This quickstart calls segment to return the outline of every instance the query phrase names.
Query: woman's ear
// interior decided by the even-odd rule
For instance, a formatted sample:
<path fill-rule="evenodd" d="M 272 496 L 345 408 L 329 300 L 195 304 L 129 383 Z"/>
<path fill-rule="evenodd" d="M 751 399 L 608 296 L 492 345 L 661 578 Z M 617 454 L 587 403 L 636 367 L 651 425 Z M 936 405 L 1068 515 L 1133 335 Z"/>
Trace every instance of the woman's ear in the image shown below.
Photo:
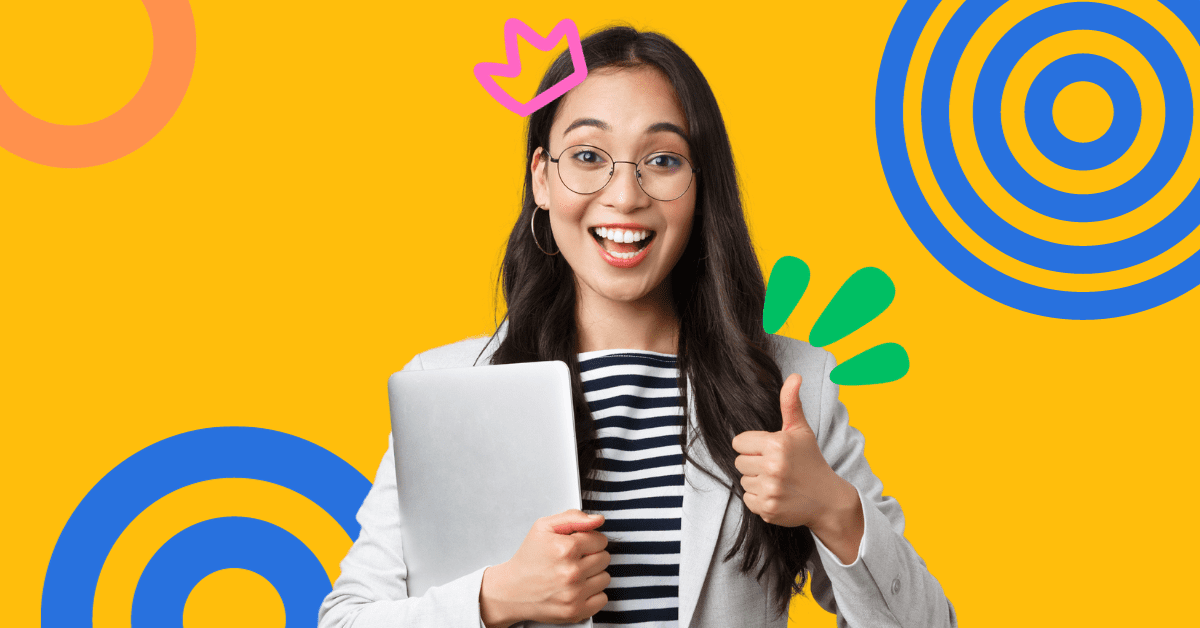
<path fill-rule="evenodd" d="M 532 176 L 533 190 L 536 204 L 540 207 L 549 207 L 549 191 L 546 177 L 546 173 L 548 168 L 548 155 L 542 147 L 538 147 L 533 155 L 531 159 L 530 167 Z"/>

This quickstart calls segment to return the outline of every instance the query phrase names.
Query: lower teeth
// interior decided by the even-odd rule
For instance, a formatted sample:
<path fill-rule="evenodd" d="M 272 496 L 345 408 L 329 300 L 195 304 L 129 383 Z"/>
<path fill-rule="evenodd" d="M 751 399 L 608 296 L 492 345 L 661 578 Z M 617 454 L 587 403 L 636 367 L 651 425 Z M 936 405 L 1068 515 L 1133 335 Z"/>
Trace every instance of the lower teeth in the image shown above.
<path fill-rule="evenodd" d="M 625 259 L 631 259 L 637 255 L 641 251 L 633 251 L 629 252 L 609 252 L 609 254 L 616 258 Z"/>

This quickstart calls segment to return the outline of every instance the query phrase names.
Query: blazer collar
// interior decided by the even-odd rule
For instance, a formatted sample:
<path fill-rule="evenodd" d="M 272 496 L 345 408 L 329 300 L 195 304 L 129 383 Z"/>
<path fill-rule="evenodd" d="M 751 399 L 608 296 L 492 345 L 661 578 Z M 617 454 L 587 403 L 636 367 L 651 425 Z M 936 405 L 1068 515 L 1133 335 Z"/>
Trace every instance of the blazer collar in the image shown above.
<path fill-rule="evenodd" d="M 712 561 L 718 538 L 732 493 L 730 489 L 693 465 L 684 463 L 685 481 L 682 504 L 680 572 L 679 581 L 679 628 L 689 628 Z M 689 381 L 688 385 L 690 457 L 700 466 L 723 475 L 717 467 L 699 434 L 692 388 Z"/>

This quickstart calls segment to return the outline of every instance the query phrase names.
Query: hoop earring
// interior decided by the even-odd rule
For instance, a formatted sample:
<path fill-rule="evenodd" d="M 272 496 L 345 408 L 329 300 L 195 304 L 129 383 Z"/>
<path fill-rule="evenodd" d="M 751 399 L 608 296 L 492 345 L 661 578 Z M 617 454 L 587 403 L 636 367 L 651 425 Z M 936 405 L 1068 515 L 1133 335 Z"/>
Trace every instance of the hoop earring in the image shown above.
<path fill-rule="evenodd" d="M 539 207 L 535 207 L 531 216 L 531 233 L 535 242 L 535 245 L 540 251 L 549 256 L 557 255 L 559 251 L 550 252 L 542 248 L 536 237 L 536 231 L 534 227 L 536 217 L 538 209 L 545 209 L 548 213 L 548 209 Z"/>

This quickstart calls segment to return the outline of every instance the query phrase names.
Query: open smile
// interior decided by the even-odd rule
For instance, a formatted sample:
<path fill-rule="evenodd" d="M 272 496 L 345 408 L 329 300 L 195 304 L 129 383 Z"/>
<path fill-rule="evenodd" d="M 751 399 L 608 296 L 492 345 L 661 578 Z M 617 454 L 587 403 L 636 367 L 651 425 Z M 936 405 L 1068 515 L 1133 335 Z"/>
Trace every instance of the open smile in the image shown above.
<path fill-rule="evenodd" d="M 609 264 L 618 268 L 631 268 L 639 264 L 646 256 L 650 250 L 656 234 L 654 230 L 610 227 L 601 226 L 588 229 L 596 242 L 602 258 Z"/>
<path fill-rule="evenodd" d="M 590 233 L 604 251 L 615 258 L 627 260 L 634 258 L 649 245 L 656 235 L 655 231 L 643 229 L 639 230 L 612 228 L 600 226 L 589 229 Z"/>

